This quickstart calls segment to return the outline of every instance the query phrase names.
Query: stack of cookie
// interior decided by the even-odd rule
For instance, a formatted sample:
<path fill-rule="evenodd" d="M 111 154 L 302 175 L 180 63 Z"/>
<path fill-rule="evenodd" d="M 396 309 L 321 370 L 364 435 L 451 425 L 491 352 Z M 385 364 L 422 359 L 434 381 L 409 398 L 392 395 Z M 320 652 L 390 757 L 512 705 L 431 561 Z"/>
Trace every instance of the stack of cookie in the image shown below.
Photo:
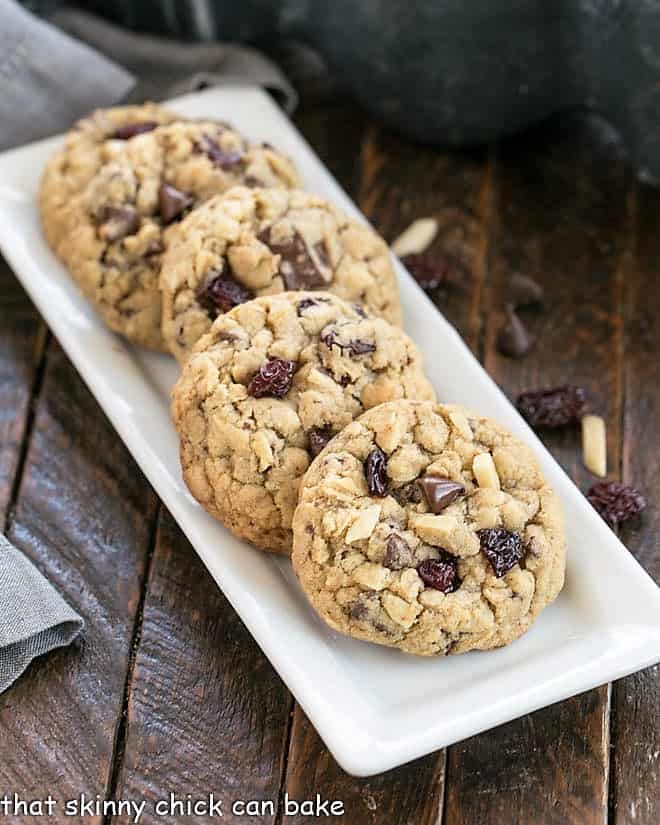
<path fill-rule="evenodd" d="M 237 535 L 264 550 L 290 555 L 301 585 L 315 609 L 330 626 L 349 635 L 421 655 L 441 655 L 504 645 L 521 635 L 562 589 L 565 564 L 565 540 L 560 509 L 530 450 L 493 422 L 462 409 L 437 403 L 416 345 L 401 329 L 401 307 L 389 250 L 384 240 L 318 196 L 301 191 L 294 163 L 267 144 L 253 145 L 226 123 L 183 120 L 159 106 L 149 104 L 96 112 L 75 126 L 43 175 L 40 202 L 44 231 L 50 244 L 109 327 L 135 343 L 173 353 L 183 370 L 173 392 L 172 417 L 180 437 L 183 478 L 203 507 Z"/>

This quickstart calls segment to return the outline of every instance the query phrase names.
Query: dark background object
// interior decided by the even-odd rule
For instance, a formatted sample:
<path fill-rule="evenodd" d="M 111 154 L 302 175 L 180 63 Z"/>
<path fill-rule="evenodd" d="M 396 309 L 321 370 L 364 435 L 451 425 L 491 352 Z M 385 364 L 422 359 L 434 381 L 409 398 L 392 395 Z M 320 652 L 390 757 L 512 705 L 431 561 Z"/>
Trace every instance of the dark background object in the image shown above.
<path fill-rule="evenodd" d="M 639 176 L 647 182 L 660 182 L 660 4 L 654 0 L 512 0 L 501 4 L 486 0 L 295 0 L 137 0 L 89 0 L 80 6 L 135 29 L 190 39 L 214 39 L 248 42 L 282 56 L 282 40 L 296 39 L 317 49 L 341 84 L 370 112 L 391 128 L 417 140 L 448 145 L 483 143 L 514 133 L 563 110 L 580 107 L 601 113 L 620 133 Z M 289 67 L 309 80 L 309 73 L 294 61 Z M 59 5 L 53 1 L 31 4 L 42 10 Z"/>

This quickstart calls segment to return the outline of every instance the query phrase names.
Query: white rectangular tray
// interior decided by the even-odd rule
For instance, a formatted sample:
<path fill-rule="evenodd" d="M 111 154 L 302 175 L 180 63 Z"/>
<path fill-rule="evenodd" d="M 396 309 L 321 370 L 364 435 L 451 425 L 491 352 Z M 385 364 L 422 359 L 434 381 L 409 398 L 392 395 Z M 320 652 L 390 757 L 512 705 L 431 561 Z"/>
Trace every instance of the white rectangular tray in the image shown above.
<path fill-rule="evenodd" d="M 287 561 L 260 553 L 235 538 L 203 512 L 182 483 L 178 459 L 177 438 L 169 419 L 168 394 L 178 372 L 173 360 L 132 348 L 106 330 L 49 250 L 41 234 L 36 203 L 37 184 L 45 161 L 61 140 L 53 138 L 0 155 L 0 248 L 130 451 L 250 631 L 294 695 L 339 763 L 351 774 L 370 776 L 466 737 L 660 661 L 660 591 L 594 511 L 407 272 L 398 266 L 406 326 L 424 352 L 428 374 L 444 400 L 464 404 L 492 416 L 535 447 L 547 476 L 563 500 L 568 522 L 569 556 L 566 587 L 555 604 L 545 612 L 526 636 L 506 649 L 434 660 L 422 659 L 341 637 L 325 627 L 307 604 Z M 239 87 L 215 89 L 176 100 L 170 104 L 183 115 L 227 119 L 252 138 L 271 142 L 295 158 L 306 188 L 325 195 L 353 215 L 365 220 L 281 111 L 262 90 Z"/>

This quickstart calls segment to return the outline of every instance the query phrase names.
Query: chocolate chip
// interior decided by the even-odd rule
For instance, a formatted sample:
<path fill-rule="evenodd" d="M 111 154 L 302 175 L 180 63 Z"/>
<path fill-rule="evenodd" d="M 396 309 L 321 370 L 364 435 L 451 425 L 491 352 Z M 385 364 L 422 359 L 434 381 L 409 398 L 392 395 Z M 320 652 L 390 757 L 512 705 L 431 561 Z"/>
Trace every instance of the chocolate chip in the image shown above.
<path fill-rule="evenodd" d="M 159 207 L 160 215 L 164 223 L 168 224 L 178 217 L 188 208 L 193 204 L 193 198 L 177 189 L 171 185 L 166 183 L 162 183 L 159 190 Z"/>
<path fill-rule="evenodd" d="M 586 391 L 580 387 L 572 385 L 567 385 L 551 389 L 536 391 L 529 391 L 520 395 L 517 400 L 517 406 L 519 411 L 534 428 L 558 428 L 578 424 L 586 411 L 587 401 Z"/>
<path fill-rule="evenodd" d="M 122 126 L 117 129 L 114 134 L 114 138 L 122 140 L 127 140 L 138 135 L 150 132 L 157 128 L 159 124 L 155 121 L 143 121 Z"/>
<path fill-rule="evenodd" d="M 205 154 L 212 162 L 216 166 L 226 171 L 234 169 L 242 164 L 243 155 L 241 152 L 233 150 L 225 150 L 214 140 L 205 133 L 197 143 L 198 150 Z"/>
<path fill-rule="evenodd" d="M 315 457 L 320 453 L 335 434 L 333 430 L 328 427 L 318 428 L 309 431 L 308 436 L 310 453 Z"/>
<path fill-rule="evenodd" d="M 376 447 L 368 455 L 364 463 L 364 471 L 367 482 L 367 486 L 371 495 L 379 497 L 383 497 L 387 495 L 388 480 L 387 473 L 387 458 L 384 452 Z"/>
<path fill-rule="evenodd" d="M 270 248 L 272 252 L 280 256 L 279 272 L 283 279 L 287 290 L 315 289 L 325 286 L 330 282 L 331 277 L 326 277 L 314 260 L 302 236 L 296 230 L 287 241 L 274 241 L 272 227 L 269 227 L 258 235 L 258 239 Z"/>
<path fill-rule="evenodd" d="M 363 602 L 355 601 L 349 604 L 347 608 L 347 613 L 350 618 L 356 621 L 360 621 L 366 619 L 369 611 L 367 606 Z"/>
<path fill-rule="evenodd" d="M 466 491 L 463 485 L 437 475 L 428 475 L 417 479 L 417 483 L 423 492 L 430 510 L 434 513 L 439 513 L 460 497 L 464 496 Z"/>
<path fill-rule="evenodd" d="M 303 315 L 307 310 L 322 303 L 328 303 L 328 299 L 324 298 L 305 298 L 300 301 L 297 305 L 297 313 L 299 317 Z"/>
<path fill-rule="evenodd" d="M 320 339 L 329 350 L 336 345 L 342 352 L 347 351 L 350 357 L 356 357 L 363 354 L 367 354 L 376 351 L 376 345 L 361 339 L 352 339 L 345 343 L 341 342 L 335 329 L 326 330 L 321 334 Z"/>
<path fill-rule="evenodd" d="M 99 227 L 99 235 L 106 241 L 112 243 L 125 237 L 136 233 L 140 225 L 140 217 L 138 211 L 134 208 L 130 206 L 107 206 L 103 208 L 101 216 L 102 223 Z"/>
<path fill-rule="evenodd" d="M 387 540 L 385 554 L 383 560 L 383 565 L 391 570 L 400 570 L 414 565 L 414 553 L 406 541 L 396 533 L 392 533 Z"/>
<path fill-rule="evenodd" d="M 205 282 L 201 284 L 196 293 L 196 300 L 207 312 L 212 320 L 219 314 L 227 312 L 236 306 L 250 300 L 253 296 L 252 292 L 236 280 L 230 273 L 230 268 L 227 261 L 223 260 L 220 270 L 212 270 Z"/>
<path fill-rule="evenodd" d="M 413 481 L 390 491 L 390 493 L 401 506 L 411 503 L 415 504 L 420 502 L 422 499 L 422 491 L 415 481 Z"/>
<path fill-rule="evenodd" d="M 476 531 L 480 541 L 480 547 L 490 564 L 496 577 L 500 578 L 517 564 L 524 555 L 524 550 L 520 536 L 503 528 L 486 528 Z"/>
<path fill-rule="evenodd" d="M 543 289 L 539 283 L 532 278 L 521 273 L 515 272 L 511 276 L 506 290 L 508 302 L 516 308 L 536 304 L 542 303 L 544 295 Z"/>
<path fill-rule="evenodd" d="M 533 341 L 526 328 L 511 306 L 507 306 L 505 310 L 506 314 L 506 320 L 499 330 L 497 337 L 497 345 L 499 352 L 508 357 L 515 358 L 520 358 L 526 355 L 533 345 Z"/>
<path fill-rule="evenodd" d="M 417 569 L 417 571 L 424 584 L 430 587 L 446 594 L 453 592 L 459 584 L 457 574 L 457 564 L 455 559 L 446 552 L 438 559 L 427 559 L 421 562 Z"/>
<path fill-rule="evenodd" d="M 277 358 L 273 358 L 264 363 L 249 383 L 247 390 L 249 395 L 256 398 L 260 398 L 265 396 L 281 398 L 289 391 L 297 365 L 293 361 Z"/>

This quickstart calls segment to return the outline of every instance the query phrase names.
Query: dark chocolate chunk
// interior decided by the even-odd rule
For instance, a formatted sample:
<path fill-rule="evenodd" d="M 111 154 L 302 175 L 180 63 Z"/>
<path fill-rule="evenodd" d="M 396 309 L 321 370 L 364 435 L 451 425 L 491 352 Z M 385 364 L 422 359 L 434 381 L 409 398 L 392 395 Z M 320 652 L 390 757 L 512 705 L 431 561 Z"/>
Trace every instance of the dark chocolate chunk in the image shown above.
<path fill-rule="evenodd" d="M 512 306 L 507 306 L 505 310 L 506 314 L 506 319 L 498 332 L 497 339 L 497 345 L 499 352 L 508 357 L 515 358 L 520 358 L 526 355 L 530 350 L 533 344 L 533 340 L 525 326 L 516 313 Z"/>
<path fill-rule="evenodd" d="M 159 124 L 155 121 L 143 121 L 122 126 L 117 129 L 114 134 L 114 138 L 122 140 L 127 140 L 138 135 L 150 132 L 157 128 Z"/>
<path fill-rule="evenodd" d="M 400 570 L 414 565 L 414 553 L 406 541 L 396 533 L 392 533 L 387 540 L 385 554 L 383 560 L 383 565 L 389 569 L 394 570 Z"/>
<path fill-rule="evenodd" d="M 187 209 L 193 204 L 193 198 L 177 189 L 171 185 L 166 183 L 162 183 L 159 190 L 159 207 L 160 215 L 164 223 L 168 224 L 180 216 Z"/>
<path fill-rule="evenodd" d="M 439 513 L 460 497 L 464 496 L 466 491 L 463 485 L 437 475 L 428 475 L 417 479 L 417 483 L 423 492 L 430 510 L 434 513 Z"/>
<path fill-rule="evenodd" d="M 131 206 L 107 206 L 102 209 L 101 220 L 102 222 L 99 227 L 99 235 L 106 241 L 111 243 L 121 239 L 129 235 L 135 234 L 138 230 L 140 225 L 140 216 L 137 210 Z"/>
<path fill-rule="evenodd" d="M 287 290 L 296 290 L 320 288 L 328 285 L 331 279 L 325 276 L 313 258 L 302 236 L 296 230 L 286 242 L 272 240 L 272 228 L 269 227 L 258 235 L 258 239 L 270 248 L 272 252 L 280 256 L 279 273 L 283 279 Z"/>
<path fill-rule="evenodd" d="M 376 345 L 361 339 L 352 339 L 344 343 L 340 341 L 336 329 L 325 329 L 320 336 L 321 341 L 330 349 L 336 345 L 342 352 L 347 351 L 350 357 L 356 357 L 360 355 L 370 353 L 376 351 Z"/>
<path fill-rule="evenodd" d="M 401 506 L 404 506 L 409 503 L 415 504 L 421 502 L 423 494 L 421 489 L 414 480 L 413 481 L 390 491 L 390 493 Z"/>
<path fill-rule="evenodd" d="M 230 151 L 224 149 L 214 140 L 208 135 L 204 133 L 197 144 L 197 148 L 203 153 L 207 155 L 214 165 L 226 171 L 229 171 L 241 165 L 243 157 L 242 153 L 234 150 Z"/>
<path fill-rule="evenodd" d="M 320 453 L 331 439 L 335 433 L 332 429 L 328 427 L 318 428 L 309 431 L 308 436 L 310 453 L 315 457 Z"/>

